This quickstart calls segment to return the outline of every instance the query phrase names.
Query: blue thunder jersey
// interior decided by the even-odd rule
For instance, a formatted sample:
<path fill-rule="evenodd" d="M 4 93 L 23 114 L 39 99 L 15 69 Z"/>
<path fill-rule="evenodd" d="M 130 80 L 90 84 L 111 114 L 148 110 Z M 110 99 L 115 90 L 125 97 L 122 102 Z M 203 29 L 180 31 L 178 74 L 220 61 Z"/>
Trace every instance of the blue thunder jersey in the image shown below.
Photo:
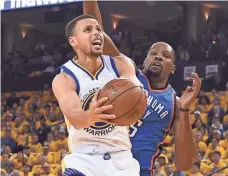
<path fill-rule="evenodd" d="M 164 139 L 169 131 L 172 125 L 174 118 L 176 95 L 174 90 L 169 84 L 166 89 L 160 90 L 152 90 L 148 81 L 146 77 L 141 72 L 137 72 L 137 76 L 140 81 L 144 86 L 144 89 L 148 91 L 148 98 L 147 107 L 142 118 L 135 123 L 135 124 L 130 126 L 129 131 L 131 139 L 132 147 L 132 151 L 134 158 L 139 161 L 141 170 L 149 170 L 151 162 L 152 159 L 153 163 L 157 156 L 159 156 Z"/>

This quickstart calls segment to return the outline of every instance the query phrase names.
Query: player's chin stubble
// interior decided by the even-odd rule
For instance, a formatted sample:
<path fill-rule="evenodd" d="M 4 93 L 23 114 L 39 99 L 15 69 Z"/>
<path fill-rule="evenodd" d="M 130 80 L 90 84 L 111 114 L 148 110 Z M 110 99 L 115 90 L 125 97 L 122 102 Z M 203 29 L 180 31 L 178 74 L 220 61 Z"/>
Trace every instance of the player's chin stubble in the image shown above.
<path fill-rule="evenodd" d="M 146 72 L 146 76 L 150 77 L 157 78 L 160 76 L 161 72 L 161 70 L 158 72 L 154 72 L 148 69 Z"/>
<path fill-rule="evenodd" d="M 92 51 L 91 54 L 93 56 L 98 57 L 102 55 L 102 52 L 96 52 Z"/>

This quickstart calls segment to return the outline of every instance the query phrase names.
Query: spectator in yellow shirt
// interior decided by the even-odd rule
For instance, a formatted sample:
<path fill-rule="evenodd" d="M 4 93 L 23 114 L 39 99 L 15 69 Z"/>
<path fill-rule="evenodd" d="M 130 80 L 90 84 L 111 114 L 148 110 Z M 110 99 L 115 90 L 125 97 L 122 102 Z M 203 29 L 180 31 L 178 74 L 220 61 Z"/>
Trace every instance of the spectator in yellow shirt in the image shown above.
<path fill-rule="evenodd" d="M 35 124 L 35 129 L 37 130 L 42 127 L 41 124 L 40 119 L 41 121 L 41 114 L 39 112 L 36 112 L 32 113 L 32 118 Z"/>
<path fill-rule="evenodd" d="M 18 152 L 16 156 L 15 157 L 11 159 L 12 165 L 13 163 L 14 168 L 20 171 L 23 171 L 23 167 L 24 163 L 28 162 L 27 161 L 27 157 L 21 152 Z"/>
<path fill-rule="evenodd" d="M 36 153 L 35 155 L 31 153 L 31 150 L 29 146 L 24 146 L 23 148 L 23 152 L 26 157 L 28 158 L 27 163 L 27 164 L 32 165 L 33 165 L 33 164 L 36 159 Z"/>
<path fill-rule="evenodd" d="M 12 153 L 12 149 L 11 149 L 9 144 L 3 144 L 2 142 L 1 146 L 2 144 L 2 154 L 7 154 L 9 157 Z"/>
<path fill-rule="evenodd" d="M 218 143 L 219 145 L 219 140 L 215 138 L 214 137 L 211 141 L 211 150 L 209 147 L 206 152 L 206 157 L 208 157 L 208 153 L 212 153 L 216 151 L 219 151 L 222 158 L 225 158 L 225 150 L 223 148 L 219 147 Z"/>
<path fill-rule="evenodd" d="M 201 131 L 201 128 L 204 126 L 201 119 L 198 119 L 198 121 L 197 119 L 193 125 L 193 131 L 194 135 L 197 131 Z"/>
<path fill-rule="evenodd" d="M 52 152 L 57 152 L 57 145 L 56 141 L 55 141 L 53 136 L 51 132 L 50 131 L 47 135 L 47 141 L 45 142 L 48 142 L 49 150 Z"/>
<path fill-rule="evenodd" d="M 45 109 L 44 116 L 45 120 L 48 120 L 48 118 L 51 112 L 50 111 L 50 105 L 48 104 L 46 104 L 44 108 Z"/>
<path fill-rule="evenodd" d="M 47 116 L 46 122 L 47 126 L 51 126 L 57 124 L 55 123 L 59 123 L 57 121 L 57 117 L 55 113 L 51 112 L 50 111 L 48 118 Z"/>
<path fill-rule="evenodd" d="M 201 173 L 205 174 L 209 172 L 210 170 L 209 166 L 203 161 L 203 158 L 202 153 L 198 152 L 197 157 L 197 162 L 201 163 L 200 164 L 200 169 Z"/>
<path fill-rule="evenodd" d="M 53 175 L 60 176 L 64 176 L 62 174 L 62 170 L 61 166 L 59 166 L 55 168 L 53 172 L 55 174 Z"/>
<path fill-rule="evenodd" d="M 212 163 L 210 164 L 211 172 L 217 170 L 218 170 L 227 166 L 226 164 L 221 161 L 221 155 L 219 151 L 214 151 L 212 155 Z M 218 173 L 220 174 L 225 174 L 225 172 L 227 171 L 223 170 Z"/>
<path fill-rule="evenodd" d="M 201 172 L 200 171 L 200 162 L 194 162 L 193 166 L 192 167 L 188 173 L 187 175 L 194 176 L 203 176 Z"/>
<path fill-rule="evenodd" d="M 202 109 L 202 112 L 208 112 L 211 106 L 211 104 L 209 98 L 205 95 L 203 95 L 199 97 L 198 106 L 199 107 Z"/>
<path fill-rule="evenodd" d="M 29 146 L 32 152 L 38 153 L 42 153 L 43 152 L 43 148 L 42 145 L 38 142 L 39 138 L 38 140 L 38 136 L 34 131 L 31 135 L 31 144 L 30 142 Z"/>
<path fill-rule="evenodd" d="M 35 113 L 35 106 L 34 105 L 30 103 L 28 106 L 28 110 L 25 111 L 25 115 L 28 119 L 32 114 L 34 111 Z"/>
<path fill-rule="evenodd" d="M 228 130 L 224 132 L 224 140 L 220 140 L 220 143 L 219 144 L 222 148 L 227 149 L 228 147 Z M 228 155 L 227 156 L 228 158 Z"/>
<path fill-rule="evenodd" d="M 200 131 L 198 131 L 197 133 L 196 131 L 194 138 L 195 136 L 195 140 L 197 147 L 198 151 L 200 152 L 204 152 L 205 153 L 207 149 L 207 147 L 206 143 L 202 141 L 202 135 Z"/>
<path fill-rule="evenodd" d="M 18 134 L 22 132 L 23 128 L 23 126 L 21 126 L 21 121 L 20 117 L 16 117 L 14 121 L 14 124 L 12 130 L 16 133 Z"/>
<path fill-rule="evenodd" d="M 27 143 L 28 135 L 29 137 L 30 127 L 28 125 L 24 125 L 23 128 L 22 133 L 18 135 L 17 140 L 17 145 L 25 146 Z"/>
<path fill-rule="evenodd" d="M 47 143 L 45 143 L 43 147 L 43 153 L 40 153 L 37 157 L 37 158 L 39 161 L 42 156 L 46 156 L 47 158 L 47 163 L 52 164 L 53 164 L 54 160 L 54 156 L 53 153 L 49 152 L 49 147 Z"/>
<path fill-rule="evenodd" d="M 27 164 L 25 164 L 23 168 L 23 172 L 22 176 L 31 176 L 32 175 L 31 170 L 32 166 Z"/>
<path fill-rule="evenodd" d="M 12 172 L 13 170 L 13 165 L 11 161 L 9 159 L 9 155 L 7 154 L 3 154 L 1 158 L 1 168 L 3 169 L 8 173 Z"/>
<path fill-rule="evenodd" d="M 28 120 L 27 120 L 24 112 L 22 112 L 21 114 L 20 112 L 20 116 L 21 124 L 22 126 L 26 125 L 30 125 L 29 124 Z"/>
<path fill-rule="evenodd" d="M 36 111 L 42 115 L 45 115 L 45 109 L 43 107 L 43 101 L 42 100 L 38 100 L 36 104 Z"/>
<path fill-rule="evenodd" d="M 56 142 L 59 149 L 63 149 L 68 150 L 67 140 L 66 133 L 65 129 L 60 129 L 59 132 L 59 138 Z"/>
<path fill-rule="evenodd" d="M 57 127 L 54 127 L 52 131 L 52 134 L 55 141 L 57 141 L 59 138 L 59 129 L 58 131 Z"/>
<path fill-rule="evenodd" d="M 52 170 L 49 164 L 48 163 L 44 163 L 42 167 L 42 171 L 41 176 L 55 176 L 52 172 Z"/>
<path fill-rule="evenodd" d="M 52 102 L 51 108 L 51 112 L 55 113 L 56 117 L 59 113 L 60 111 L 60 108 L 57 106 L 57 102 Z"/>

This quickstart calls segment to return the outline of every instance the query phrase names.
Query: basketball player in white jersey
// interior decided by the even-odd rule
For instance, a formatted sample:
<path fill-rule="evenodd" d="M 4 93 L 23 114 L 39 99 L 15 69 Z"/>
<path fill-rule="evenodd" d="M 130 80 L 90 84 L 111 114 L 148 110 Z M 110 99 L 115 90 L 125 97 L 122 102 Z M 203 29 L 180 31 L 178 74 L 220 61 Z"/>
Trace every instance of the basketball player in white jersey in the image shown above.
<path fill-rule="evenodd" d="M 105 101 L 107 101 L 107 97 L 97 101 L 97 91 L 103 87 L 108 82 L 118 77 L 127 77 L 136 81 L 139 85 L 140 83 L 136 77 L 134 65 L 127 59 L 119 59 L 126 56 L 119 56 L 114 58 L 102 55 L 104 42 L 103 30 L 93 16 L 87 15 L 82 15 L 70 21 L 66 28 L 66 34 L 70 44 L 77 54 L 77 56 L 60 67 L 60 73 L 54 78 L 52 86 L 55 95 L 58 101 L 65 118 L 69 135 L 68 140 L 70 154 L 64 157 L 62 163 L 63 171 L 63 175 L 68 176 L 139 176 L 139 163 L 132 157 L 131 148 L 127 127 L 122 127 L 109 123 L 109 120 L 116 118 L 115 115 L 108 115 L 103 113 L 104 111 L 112 108 L 112 105 L 102 106 Z"/>

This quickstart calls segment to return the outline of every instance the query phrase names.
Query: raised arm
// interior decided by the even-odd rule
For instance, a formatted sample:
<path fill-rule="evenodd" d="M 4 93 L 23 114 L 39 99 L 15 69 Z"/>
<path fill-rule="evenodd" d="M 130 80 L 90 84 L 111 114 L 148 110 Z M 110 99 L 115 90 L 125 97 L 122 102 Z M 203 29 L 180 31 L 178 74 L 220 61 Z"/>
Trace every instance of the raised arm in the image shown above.
<path fill-rule="evenodd" d="M 83 12 L 84 14 L 88 14 L 94 16 L 102 28 L 103 30 L 103 24 L 100 10 L 98 5 L 97 0 L 84 0 L 83 5 Z"/>
<path fill-rule="evenodd" d="M 198 94 L 200 90 L 201 86 L 201 81 L 197 74 L 193 72 L 193 78 L 188 78 L 188 80 L 193 82 L 193 84 L 191 88 L 190 86 L 185 90 L 180 99 L 177 99 L 176 111 L 176 115 L 174 123 L 175 142 L 176 162 L 176 166 L 177 170 L 180 170 L 185 171 L 191 168 L 193 163 L 196 159 L 197 151 L 196 145 L 193 138 L 192 129 L 191 125 L 189 109 L 192 102 L 194 102 L 194 101 Z"/>
<path fill-rule="evenodd" d="M 83 5 L 83 10 L 84 14 L 89 14 L 95 17 L 99 23 L 103 30 L 103 26 L 101 14 L 99 8 L 97 1 L 98 0 L 84 0 Z M 104 32 L 104 54 L 107 55 L 114 56 L 112 57 L 118 56 L 121 54 L 109 36 Z"/>
<path fill-rule="evenodd" d="M 143 86 L 141 82 L 138 79 L 136 75 L 136 67 L 134 63 L 131 59 L 126 56 L 122 54 L 119 55 L 121 56 L 114 57 L 115 63 L 117 67 L 120 77 L 125 77 L 129 78 L 135 82 L 137 84 L 141 86 Z"/>
<path fill-rule="evenodd" d="M 101 114 L 105 111 L 112 108 L 112 105 L 102 106 L 101 105 L 108 99 L 105 97 L 97 101 L 97 94 L 95 94 L 90 107 L 89 110 L 85 111 L 82 108 L 81 104 L 80 99 L 76 92 L 76 85 L 72 77 L 65 73 L 62 73 L 57 75 L 54 79 L 52 83 L 52 87 L 54 94 L 56 97 L 58 101 L 61 110 L 71 125 L 78 129 L 85 128 L 90 126 L 96 122 L 103 122 L 110 123 L 106 120 L 116 118 L 115 115 L 111 115 Z"/>

